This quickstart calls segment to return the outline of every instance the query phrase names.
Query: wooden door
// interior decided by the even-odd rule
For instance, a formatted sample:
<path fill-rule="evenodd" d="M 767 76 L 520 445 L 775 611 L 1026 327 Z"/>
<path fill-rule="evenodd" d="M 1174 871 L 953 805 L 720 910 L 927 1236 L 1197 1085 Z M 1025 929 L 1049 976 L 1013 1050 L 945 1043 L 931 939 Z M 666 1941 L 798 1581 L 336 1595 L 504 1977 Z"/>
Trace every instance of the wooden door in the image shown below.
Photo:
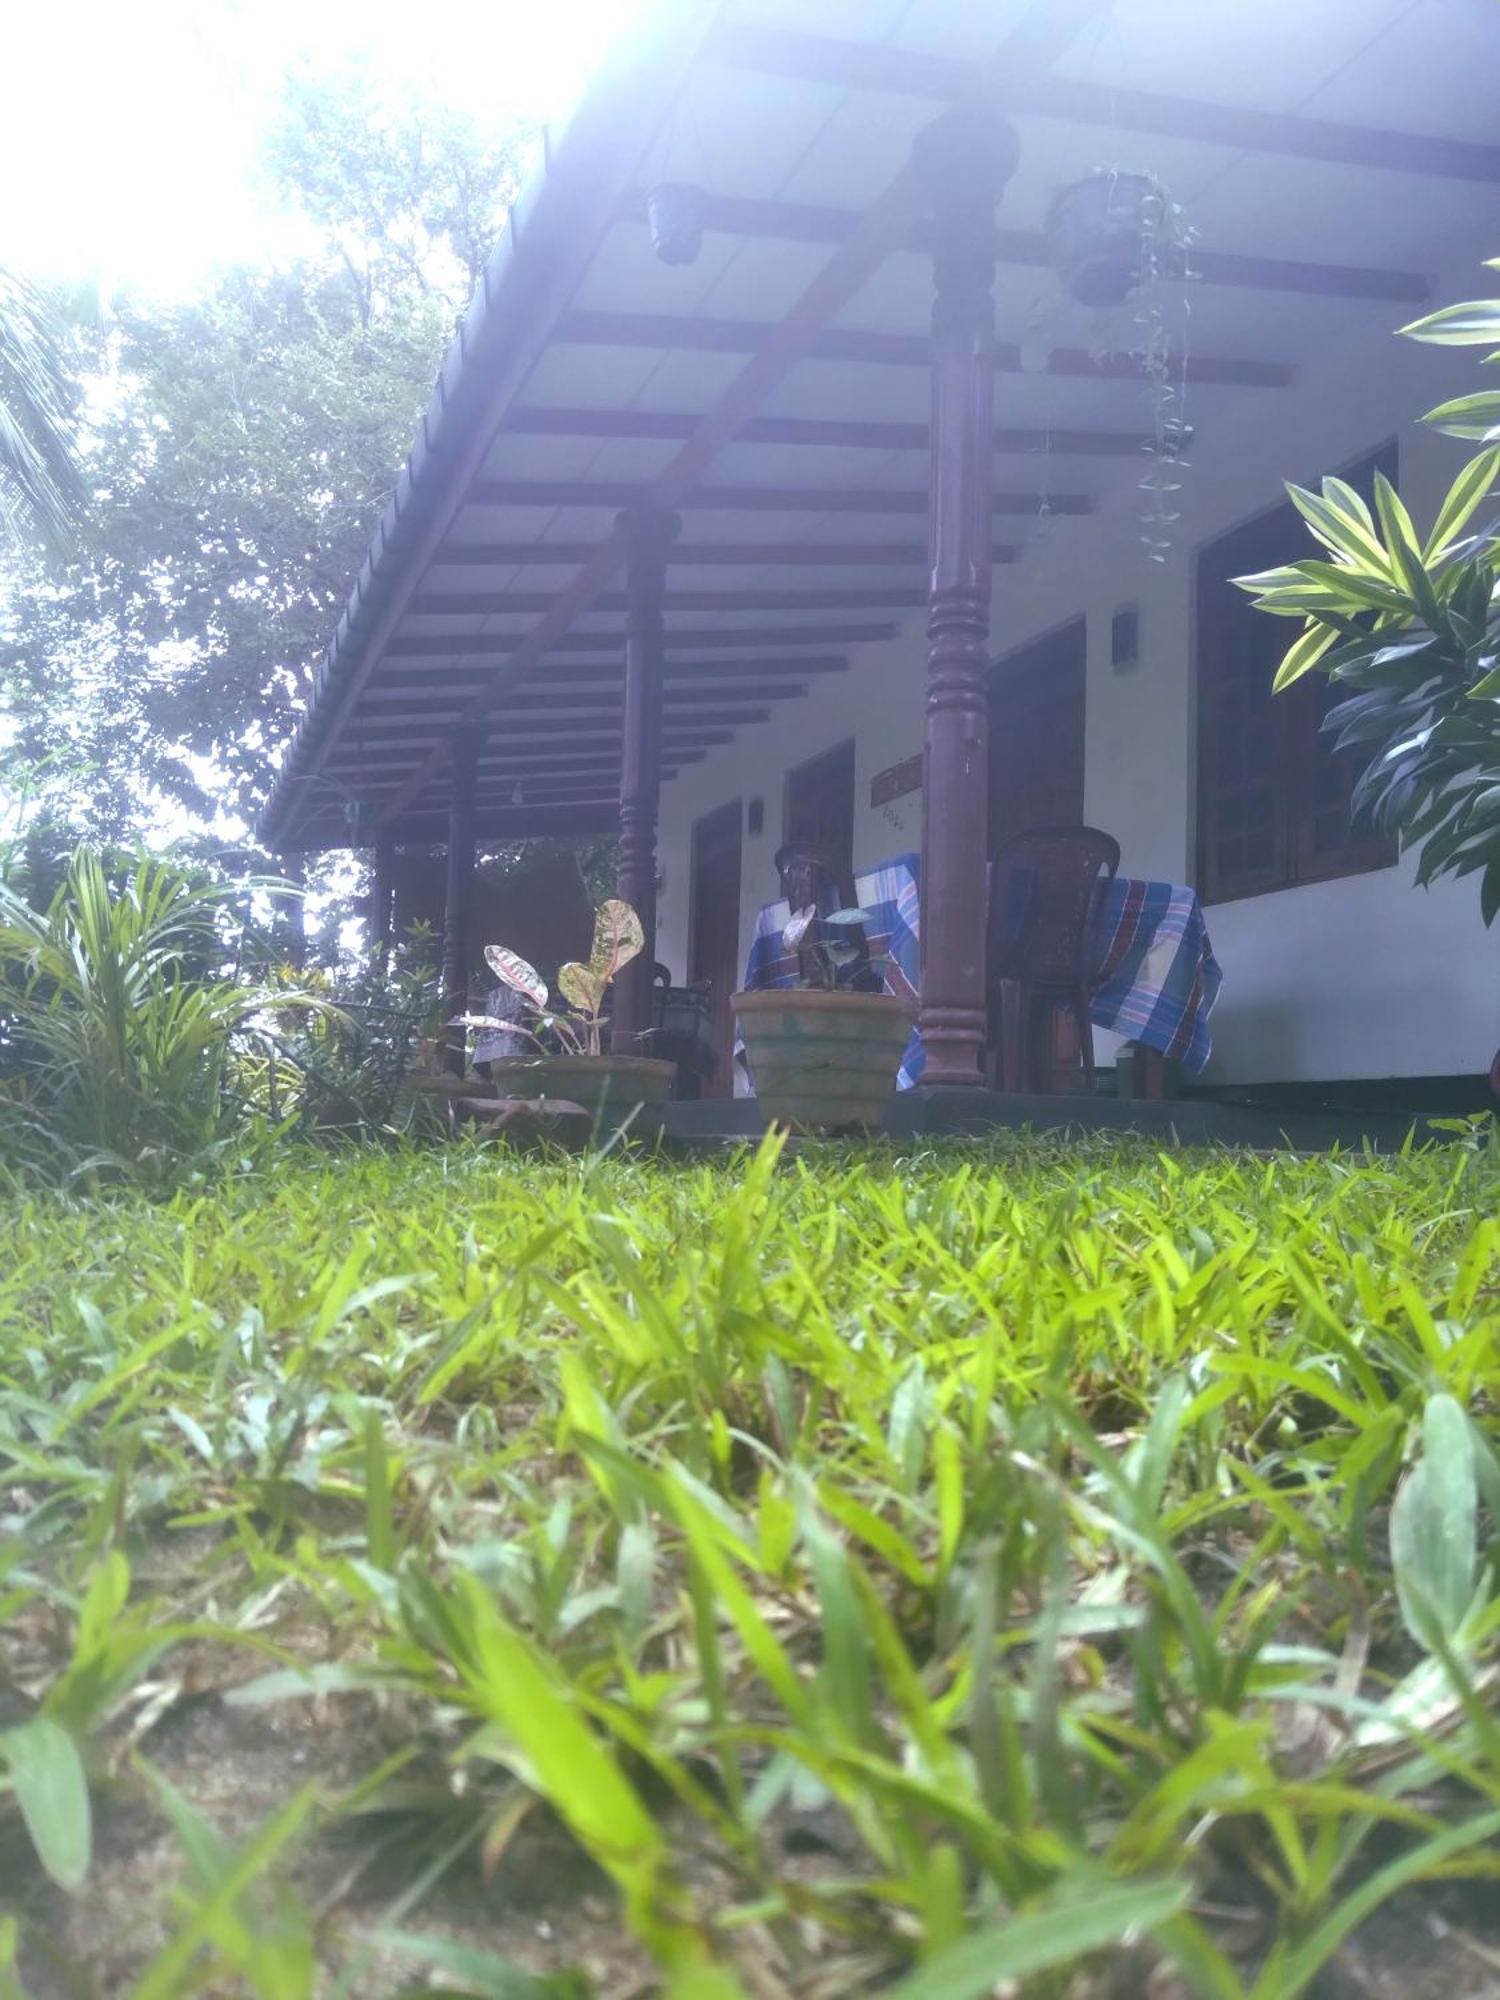
<path fill-rule="evenodd" d="M 692 983 L 706 983 L 711 994 L 715 1066 L 713 1074 L 704 1081 L 704 1096 L 732 1097 L 734 1022 L 730 998 L 739 985 L 741 970 L 739 958 L 742 805 L 736 800 L 695 822 L 692 835 L 688 979 Z"/>
<path fill-rule="evenodd" d="M 999 661 L 992 677 L 990 693 L 990 786 L 989 829 L 991 854 L 1012 837 L 1033 827 L 1081 824 L 1084 810 L 1084 738 L 1086 662 L 1086 624 L 1081 617 Z"/>
<path fill-rule="evenodd" d="M 786 781 L 784 828 L 784 843 L 811 846 L 821 851 L 839 878 L 852 874 L 855 770 L 855 745 L 852 739 L 790 771 Z"/>

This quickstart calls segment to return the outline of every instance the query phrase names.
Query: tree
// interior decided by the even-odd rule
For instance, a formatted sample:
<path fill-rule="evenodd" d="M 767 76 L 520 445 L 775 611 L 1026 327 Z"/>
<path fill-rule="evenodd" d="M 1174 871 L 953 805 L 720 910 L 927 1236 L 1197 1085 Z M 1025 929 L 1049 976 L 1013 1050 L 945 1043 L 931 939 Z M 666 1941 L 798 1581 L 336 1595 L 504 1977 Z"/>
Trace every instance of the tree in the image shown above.
<path fill-rule="evenodd" d="M 86 547 L 60 571 L 17 558 L 0 592 L 0 697 L 15 726 L 11 754 L 34 767 L 49 758 L 49 790 L 75 828 L 107 839 L 186 812 L 205 822 L 224 810 L 246 819 L 264 794 L 275 755 L 291 728 L 418 419 L 451 329 L 514 192 L 521 135 L 513 126 L 489 133 L 441 107 L 384 98 L 363 70 L 337 78 L 296 77 L 264 150 L 267 186 L 295 211 L 312 247 L 284 268 L 232 270 L 201 300 L 169 307 L 126 301 L 109 326 L 73 326 L 73 369 L 94 391 L 85 465 L 97 525 Z"/>
<path fill-rule="evenodd" d="M 77 532 L 82 493 L 71 437 L 69 394 L 53 323 L 38 291 L 18 274 L 0 268 L 0 533 L 13 544 L 37 539 L 66 551 Z"/>
<path fill-rule="evenodd" d="M 1275 677 L 1278 691 L 1315 669 L 1351 690 L 1325 719 L 1338 747 L 1358 746 L 1370 759 L 1353 795 L 1353 806 L 1420 853 L 1418 880 L 1479 873 L 1482 916 L 1488 925 L 1500 912 L 1500 519 L 1471 527 L 1500 475 L 1500 391 L 1486 390 L 1459 396 L 1428 413 L 1425 422 L 1482 447 L 1454 481 L 1424 540 L 1391 482 L 1377 475 L 1374 511 L 1343 481 L 1325 478 L 1320 493 L 1287 489 L 1327 555 L 1238 580 L 1262 610 L 1303 622 Z M 1500 300 L 1483 300 L 1447 307 L 1402 330 L 1413 339 L 1461 347 L 1500 343 Z"/>

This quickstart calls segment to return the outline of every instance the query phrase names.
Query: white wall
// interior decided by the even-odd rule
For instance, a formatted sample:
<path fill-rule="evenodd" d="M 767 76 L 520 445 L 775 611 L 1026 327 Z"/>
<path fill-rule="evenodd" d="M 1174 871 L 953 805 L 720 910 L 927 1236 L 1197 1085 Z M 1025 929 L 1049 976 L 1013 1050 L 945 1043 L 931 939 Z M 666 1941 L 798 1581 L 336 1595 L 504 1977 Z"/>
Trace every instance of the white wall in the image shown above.
<path fill-rule="evenodd" d="M 1125 873 L 1193 879 L 1193 578 L 1196 547 L 1277 503 L 1282 477 L 1310 481 L 1399 435 L 1402 492 L 1421 524 L 1463 459 L 1465 449 L 1412 421 L 1466 378 L 1461 359 L 1390 336 L 1391 316 L 1371 307 L 1365 335 L 1303 367 L 1288 391 L 1242 391 L 1203 421 L 1169 561 L 1153 565 L 1140 542 L 1139 502 L 1127 475 L 1095 518 L 1057 520 L 1016 565 L 997 570 L 992 622 L 997 657 L 1081 611 L 1087 615 L 1086 816 L 1120 838 Z M 1487 1068 L 1500 1035 L 1500 937 L 1483 929 L 1473 878 L 1419 891 L 1406 862 L 1384 871 L 1209 907 L 1209 930 L 1226 979 L 1213 1020 L 1216 1051 L 1205 1081 L 1233 1082 L 1474 1073 Z M 921 748 L 924 651 L 920 615 L 911 616 L 901 639 L 859 650 L 847 674 L 831 675 L 671 783 L 663 792 L 660 956 L 681 974 L 686 969 L 690 834 L 694 819 L 735 797 L 765 799 L 765 832 L 745 840 L 740 927 L 746 947 L 758 907 L 773 897 L 786 770 L 853 734 L 857 747 L 855 866 L 920 844 L 921 800 L 916 794 L 883 811 L 869 807 L 870 776 Z M 1118 676 L 1109 667 L 1110 617 L 1122 604 L 1140 606 L 1141 665 Z M 1464 269 L 1435 286 L 1436 298 L 1465 296 L 1475 273 Z"/>

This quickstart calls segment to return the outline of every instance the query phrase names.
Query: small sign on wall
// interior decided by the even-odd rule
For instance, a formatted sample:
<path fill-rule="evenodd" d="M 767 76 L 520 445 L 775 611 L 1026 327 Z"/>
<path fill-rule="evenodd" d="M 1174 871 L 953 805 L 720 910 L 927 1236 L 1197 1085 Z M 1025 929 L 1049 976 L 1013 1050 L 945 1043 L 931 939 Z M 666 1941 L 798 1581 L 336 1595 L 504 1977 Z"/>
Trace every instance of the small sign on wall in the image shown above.
<path fill-rule="evenodd" d="M 923 781 L 923 756 L 920 752 L 872 776 L 870 791 L 871 808 L 879 808 L 921 790 Z"/>

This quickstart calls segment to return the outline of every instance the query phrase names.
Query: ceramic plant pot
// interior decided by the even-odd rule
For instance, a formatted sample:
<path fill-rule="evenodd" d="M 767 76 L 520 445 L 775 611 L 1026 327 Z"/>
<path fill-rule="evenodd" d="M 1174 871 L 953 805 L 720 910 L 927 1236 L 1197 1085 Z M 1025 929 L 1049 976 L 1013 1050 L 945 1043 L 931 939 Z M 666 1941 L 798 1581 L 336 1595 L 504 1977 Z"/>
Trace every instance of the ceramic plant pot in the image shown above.
<path fill-rule="evenodd" d="M 670 1097 L 677 1065 L 663 1060 L 611 1054 L 591 1055 L 549 1054 L 499 1057 L 490 1064 L 490 1088 L 500 1098 L 550 1099 L 577 1105 L 600 1125 L 617 1125 L 643 1105 L 660 1105 Z"/>
<path fill-rule="evenodd" d="M 912 1002 L 884 993 L 791 988 L 739 992 L 732 999 L 761 1108 L 769 1118 L 804 1132 L 829 1133 L 866 1129 L 880 1125 L 916 1015 Z"/>

